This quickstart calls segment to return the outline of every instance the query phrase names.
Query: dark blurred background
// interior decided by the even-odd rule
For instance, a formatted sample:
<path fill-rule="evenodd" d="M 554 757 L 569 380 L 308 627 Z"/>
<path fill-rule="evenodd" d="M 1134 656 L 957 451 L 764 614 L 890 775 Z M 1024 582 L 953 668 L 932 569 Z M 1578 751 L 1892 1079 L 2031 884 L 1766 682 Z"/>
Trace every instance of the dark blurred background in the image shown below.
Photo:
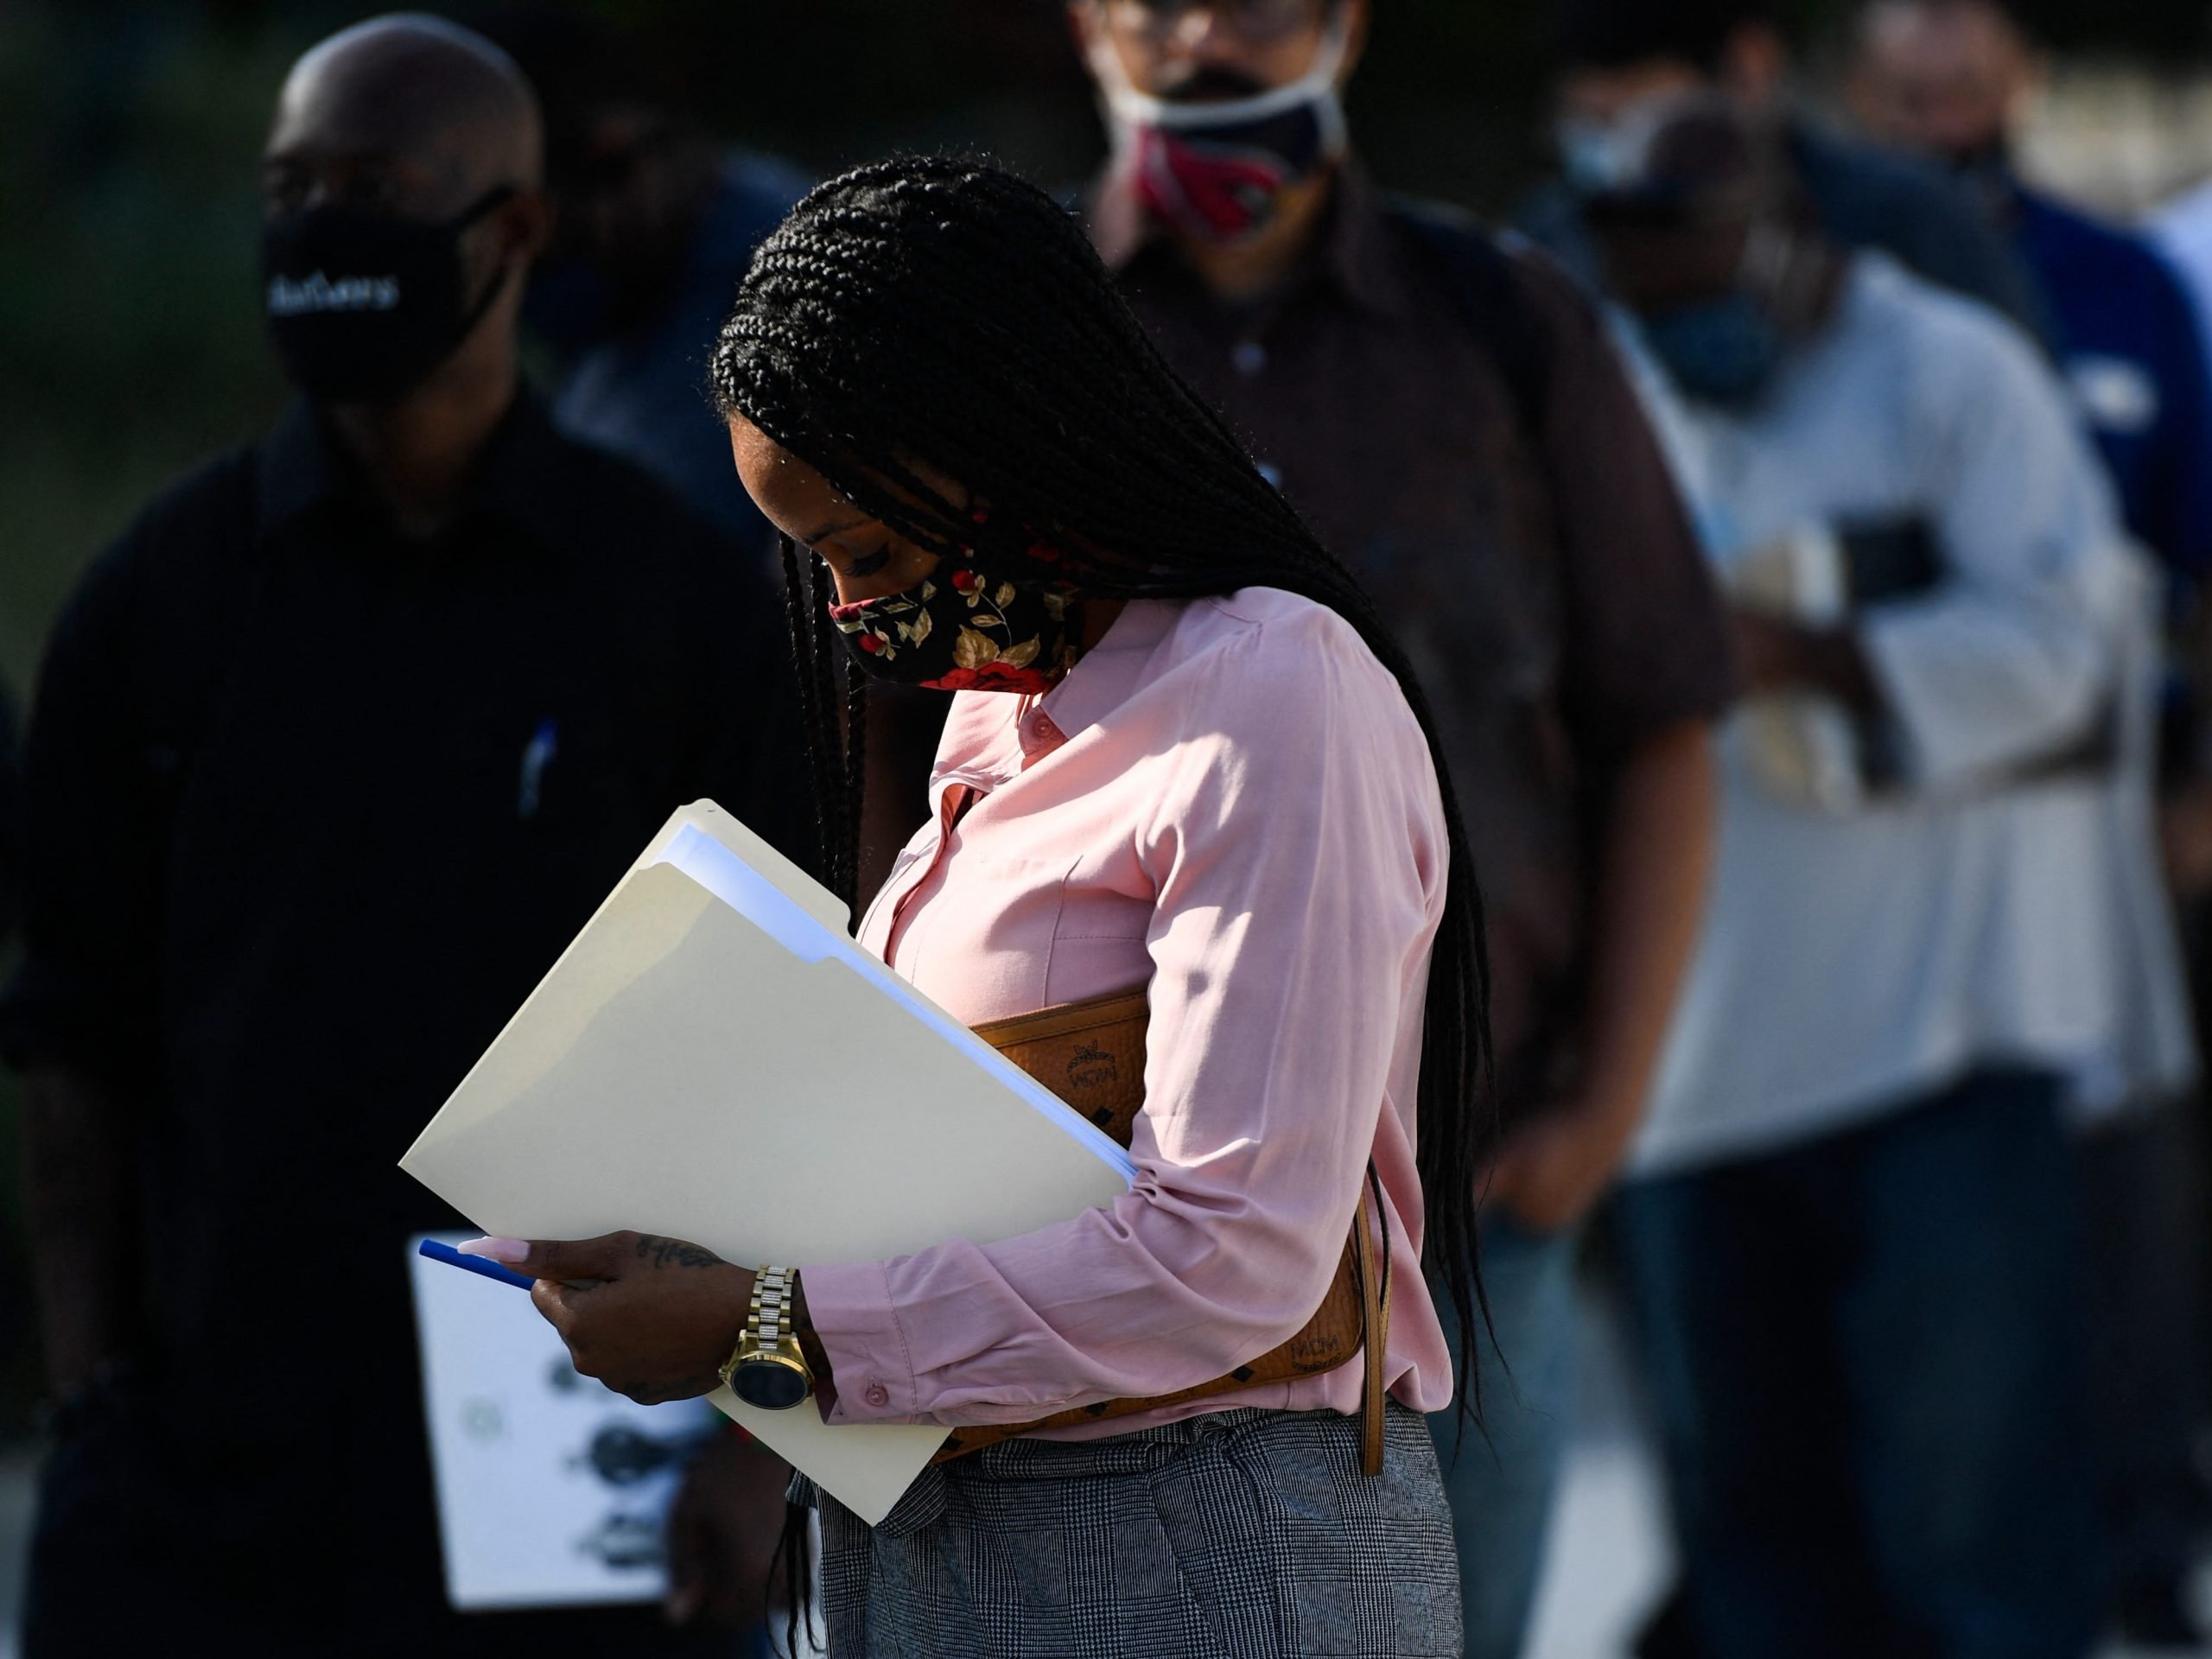
<path fill-rule="evenodd" d="M 194 460 L 261 429 L 283 395 L 261 343 L 255 296 L 257 156 L 271 103 L 287 64 L 309 41 L 380 8 L 357 3 L 253 3 L 251 0 L 0 0 L 0 685 L 21 700 L 52 617 L 80 567 L 161 484 Z M 634 35 L 710 123 L 733 139 L 823 172 L 898 146 L 977 146 L 1046 183 L 1078 179 L 1098 159 L 1101 136 L 1058 0 L 612 0 L 587 9 Z M 1541 171 L 1550 9 L 1537 0 L 1380 0 L 1371 54 L 1351 95 L 1353 130 L 1372 170 L 1387 184 L 1501 213 Z M 2049 0 L 2020 8 L 2063 60 L 2125 67 L 2121 99 L 2198 105 L 2212 44 L 2212 6 L 2171 0 Z M 21 1432 L 32 1394 L 18 1237 L 12 1080 L 0 1076 L 0 1435 Z M 1802 0 L 1779 8 L 1818 69 L 1820 39 L 1840 7 Z M 457 4 L 448 15 L 478 20 L 486 8 Z"/>

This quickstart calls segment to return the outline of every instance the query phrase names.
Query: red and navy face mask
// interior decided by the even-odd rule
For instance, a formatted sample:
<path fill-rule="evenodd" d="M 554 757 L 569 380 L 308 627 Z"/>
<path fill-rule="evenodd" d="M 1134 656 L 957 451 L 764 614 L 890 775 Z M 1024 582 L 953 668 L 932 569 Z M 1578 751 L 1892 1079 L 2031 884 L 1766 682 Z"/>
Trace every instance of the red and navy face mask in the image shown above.
<path fill-rule="evenodd" d="M 1328 158 L 1319 112 L 1308 105 L 1256 122 L 1197 130 L 1137 125 L 1129 131 L 1135 189 L 1147 213 L 1179 233 L 1196 240 L 1230 245 L 1260 232 L 1274 217 L 1284 191 L 1318 171 Z"/>
<path fill-rule="evenodd" d="M 1344 122 L 1337 86 L 1348 44 L 1344 23 L 1333 22 L 1313 66 L 1294 82 L 1247 97 L 1220 100 L 1158 98 L 1135 90 L 1111 44 L 1101 42 L 1092 62 L 1119 157 L 1147 213 L 1174 232 L 1195 240 L 1232 245 L 1258 233 L 1273 218 L 1287 189 L 1332 165 L 1345 151 Z"/>
<path fill-rule="evenodd" d="M 912 588 L 873 600 L 830 607 L 830 614 L 861 669 L 880 678 L 945 690 L 978 690 L 1040 694 L 1058 683 L 1075 663 L 1082 626 L 1082 602 L 1071 582 L 1057 579 L 1008 578 L 986 569 L 964 549 Z M 1040 542 L 1029 550 L 1033 559 L 1056 563 L 1058 552 Z"/>

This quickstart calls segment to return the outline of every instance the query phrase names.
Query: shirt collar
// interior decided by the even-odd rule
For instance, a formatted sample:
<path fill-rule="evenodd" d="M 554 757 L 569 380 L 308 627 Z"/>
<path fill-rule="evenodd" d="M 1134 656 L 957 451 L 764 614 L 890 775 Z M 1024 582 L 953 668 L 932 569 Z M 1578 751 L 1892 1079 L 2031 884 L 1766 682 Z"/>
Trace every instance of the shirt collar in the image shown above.
<path fill-rule="evenodd" d="M 1184 607 L 1183 602 L 1141 599 L 1128 601 L 1097 644 L 1082 655 L 1067 675 L 1033 705 L 1064 737 L 1071 738 L 1102 721 L 1134 694 L 1147 663 Z"/>
<path fill-rule="evenodd" d="M 466 492 L 460 518 L 484 515 L 507 522 L 546 549 L 565 546 L 575 523 L 566 505 L 567 482 L 572 472 L 560 453 L 563 444 L 537 396 L 522 388 L 491 436 Z M 343 503 L 373 510 L 358 465 L 344 450 L 306 398 L 293 401 L 258 450 L 257 528 L 264 542 L 320 510 Z"/>
<path fill-rule="evenodd" d="M 1353 305 L 1393 321 L 1404 321 L 1412 312 L 1412 301 L 1397 236 L 1388 219 L 1385 198 L 1356 160 L 1347 160 L 1337 175 L 1311 275 L 1330 283 Z M 1091 237 L 1103 263 L 1116 273 L 1128 273 L 1141 259 L 1166 258 L 1180 264 L 1172 235 L 1145 212 L 1128 170 L 1110 167 L 1090 191 L 1088 217 Z"/>

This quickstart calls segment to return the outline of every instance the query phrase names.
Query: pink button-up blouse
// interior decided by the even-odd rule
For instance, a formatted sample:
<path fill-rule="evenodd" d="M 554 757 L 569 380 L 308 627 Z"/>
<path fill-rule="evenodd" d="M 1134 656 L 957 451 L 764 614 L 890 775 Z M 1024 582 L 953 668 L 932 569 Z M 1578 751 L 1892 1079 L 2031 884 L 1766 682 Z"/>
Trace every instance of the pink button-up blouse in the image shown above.
<path fill-rule="evenodd" d="M 1395 1398 L 1425 1412 L 1449 1402 L 1447 1348 L 1418 1267 L 1423 1210 L 1415 1167 L 1415 1100 L 1427 965 L 1445 897 L 1448 849 L 1435 772 L 1423 736 L 1395 681 L 1334 612 L 1280 590 L 1253 588 L 1224 599 L 1131 602 L 1067 677 L 1040 700 L 973 690 L 956 697 L 932 775 L 932 818 L 905 849 L 859 932 L 863 943 L 957 1017 L 971 1024 L 1145 985 L 1152 1008 L 1134 1190 L 1109 1205 L 988 1247 L 957 1241 L 892 1261 L 804 1266 L 803 1294 L 836 1377 L 830 1421 L 1014 1422 L 1111 1397 L 1170 1393 L 1224 1375 L 1301 1329 L 1332 1281 L 1370 1156 L 1380 1176 L 1395 1260 L 1387 1372 Z M 1084 1439 L 1231 1407 L 1358 1409 L 1361 1366 L 1058 1432 Z"/>

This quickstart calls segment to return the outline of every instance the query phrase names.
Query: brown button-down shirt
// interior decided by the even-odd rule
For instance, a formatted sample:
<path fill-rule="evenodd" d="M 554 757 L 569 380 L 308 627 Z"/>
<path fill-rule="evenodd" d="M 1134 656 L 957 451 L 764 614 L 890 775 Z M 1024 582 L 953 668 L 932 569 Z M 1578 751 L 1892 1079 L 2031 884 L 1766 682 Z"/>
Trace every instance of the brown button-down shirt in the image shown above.
<path fill-rule="evenodd" d="M 1370 588 L 1411 658 L 1434 708 L 1484 890 L 1493 977 L 1493 1033 L 1503 1116 L 1512 1122 L 1573 1087 L 1590 946 L 1593 827 L 1620 764 L 1641 741 L 1678 722 L 1713 718 L 1732 695 L 1732 669 L 1725 617 L 1665 464 L 1599 320 L 1564 276 L 1533 256 L 1511 256 L 1524 312 L 1543 329 L 1541 429 L 1530 431 L 1448 270 L 1353 168 L 1341 177 L 1325 235 L 1301 277 L 1258 306 L 1225 305 L 1201 284 L 1169 241 L 1150 234 L 1131 193 L 1109 176 L 1090 200 L 1093 238 L 1173 365 L 1224 411 L 1267 474 Z"/>

